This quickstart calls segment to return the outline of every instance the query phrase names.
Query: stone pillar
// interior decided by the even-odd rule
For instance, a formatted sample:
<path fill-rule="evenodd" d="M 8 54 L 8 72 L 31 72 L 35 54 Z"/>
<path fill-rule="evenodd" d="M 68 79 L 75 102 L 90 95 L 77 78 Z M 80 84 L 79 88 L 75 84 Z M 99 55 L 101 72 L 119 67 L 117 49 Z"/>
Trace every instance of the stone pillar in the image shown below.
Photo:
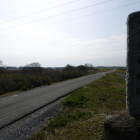
<path fill-rule="evenodd" d="M 133 13 L 128 16 L 127 25 L 127 69 L 126 82 L 127 86 L 126 93 L 126 101 L 128 113 L 132 116 L 139 120 L 140 120 L 140 11 L 138 12 Z"/>
<path fill-rule="evenodd" d="M 126 94 L 127 114 L 125 111 L 121 111 L 116 114 L 112 115 L 106 117 L 104 124 L 104 139 L 107 140 L 140 140 L 140 11 L 131 14 L 128 16 L 127 27 L 127 63 L 126 88 Z"/>

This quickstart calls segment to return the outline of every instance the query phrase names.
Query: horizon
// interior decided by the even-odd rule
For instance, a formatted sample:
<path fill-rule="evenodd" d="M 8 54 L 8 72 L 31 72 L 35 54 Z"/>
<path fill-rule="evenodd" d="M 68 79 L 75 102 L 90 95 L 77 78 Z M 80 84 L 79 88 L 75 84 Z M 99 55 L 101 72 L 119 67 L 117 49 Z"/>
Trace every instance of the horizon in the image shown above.
<path fill-rule="evenodd" d="M 67 66 L 66 64 L 66 66 L 62 66 L 52 67 L 46 66 L 48 67 L 39 66 L 42 68 L 63 68 Z M 124 67 L 125 68 L 127 66 L 92 66 L 96 68 L 97 67 L 119 67 L 117 68 L 121 67 L 119 68 Z M 9 67 L 14 68 L 27 67 L 25 66 L 0 66 L 3 67 L 8 68 Z M 75 65 L 69 65 L 75 67 L 81 66 L 82 65 L 73 66 Z M 84 66 L 83 64 L 82 66 Z"/>

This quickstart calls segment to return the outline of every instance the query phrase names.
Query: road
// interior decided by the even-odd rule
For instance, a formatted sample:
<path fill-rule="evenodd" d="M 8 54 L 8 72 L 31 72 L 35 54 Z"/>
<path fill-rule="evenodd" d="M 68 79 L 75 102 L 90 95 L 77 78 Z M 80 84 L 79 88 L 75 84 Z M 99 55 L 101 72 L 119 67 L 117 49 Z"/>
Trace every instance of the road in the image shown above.
<path fill-rule="evenodd" d="M 111 70 L 113 71 L 99 73 L 97 74 L 86 76 L 62 82 L 48 86 L 37 88 L 27 91 L 12 95 L 0 97 L 0 128 L 4 128 L 3 127 L 12 123 L 26 116 L 43 107 L 65 96 L 75 90 L 91 82 L 96 80 L 105 75 L 108 73 L 114 72 L 116 70 Z"/>

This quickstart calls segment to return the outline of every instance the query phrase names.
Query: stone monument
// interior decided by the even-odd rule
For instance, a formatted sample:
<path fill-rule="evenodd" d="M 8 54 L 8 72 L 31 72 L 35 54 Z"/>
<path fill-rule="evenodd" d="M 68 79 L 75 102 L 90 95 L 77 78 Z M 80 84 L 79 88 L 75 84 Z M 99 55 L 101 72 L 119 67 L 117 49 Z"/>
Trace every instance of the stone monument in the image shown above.
<path fill-rule="evenodd" d="M 104 123 L 104 139 L 107 140 L 140 140 L 140 11 L 131 14 L 128 16 L 127 25 L 127 65 L 126 84 L 126 102 L 127 110 L 125 111 L 121 111 L 116 114 L 107 116 Z"/>
<path fill-rule="evenodd" d="M 127 25 L 127 67 L 126 84 L 126 101 L 128 113 L 132 116 L 139 120 L 140 120 L 140 11 L 138 12 L 133 13 L 128 16 Z"/>

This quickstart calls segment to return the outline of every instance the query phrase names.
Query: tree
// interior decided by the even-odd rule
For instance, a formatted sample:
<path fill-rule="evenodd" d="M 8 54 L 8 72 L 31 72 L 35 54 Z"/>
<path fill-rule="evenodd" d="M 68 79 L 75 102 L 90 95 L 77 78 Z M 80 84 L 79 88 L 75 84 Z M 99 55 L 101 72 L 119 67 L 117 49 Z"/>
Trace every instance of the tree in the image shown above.
<path fill-rule="evenodd" d="M 89 70 L 95 70 L 94 66 L 91 64 L 90 63 L 86 63 L 84 66 Z"/>
<path fill-rule="evenodd" d="M 67 64 L 64 69 L 70 71 L 74 69 L 75 67 L 71 65 Z"/>
<path fill-rule="evenodd" d="M 0 67 L 4 66 L 3 65 L 3 61 L 1 59 L 0 61 Z"/>
<path fill-rule="evenodd" d="M 37 62 L 32 62 L 34 63 L 28 64 L 24 67 L 32 67 L 36 68 L 37 67 L 41 67 L 41 64 Z"/>
<path fill-rule="evenodd" d="M 22 68 L 22 71 L 26 73 L 31 73 L 38 74 L 42 73 L 43 69 L 42 67 L 41 69 L 41 64 L 37 62 L 33 62 L 35 63 L 28 64 Z"/>
<path fill-rule="evenodd" d="M 5 72 L 5 68 L 4 67 L 3 62 L 4 61 L 0 60 L 0 73 L 1 73 Z"/>
<path fill-rule="evenodd" d="M 86 66 L 81 65 L 76 68 L 78 68 L 82 71 L 86 73 L 88 69 Z"/>
<path fill-rule="evenodd" d="M 99 70 L 92 65 L 93 64 L 87 63 L 84 65 L 88 70 L 92 70 L 97 71 Z"/>
<path fill-rule="evenodd" d="M 84 66 L 88 68 L 94 67 L 93 66 L 93 65 L 89 63 L 86 63 Z"/>

